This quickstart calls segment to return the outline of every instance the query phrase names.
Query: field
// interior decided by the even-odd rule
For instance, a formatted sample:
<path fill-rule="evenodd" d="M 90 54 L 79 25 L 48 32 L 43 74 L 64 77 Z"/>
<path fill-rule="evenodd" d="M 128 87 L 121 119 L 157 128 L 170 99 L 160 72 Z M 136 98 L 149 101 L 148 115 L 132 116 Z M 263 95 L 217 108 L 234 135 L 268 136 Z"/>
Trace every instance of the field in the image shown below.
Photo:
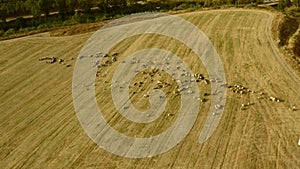
<path fill-rule="evenodd" d="M 227 101 L 219 125 L 211 137 L 204 144 L 199 144 L 198 140 L 209 110 L 211 96 L 206 96 L 207 102 L 200 103 L 199 114 L 191 131 L 179 144 L 165 153 L 150 158 L 134 159 L 121 157 L 107 152 L 99 147 L 86 135 L 77 118 L 73 103 L 72 92 L 72 76 L 76 60 L 82 48 L 92 33 L 88 33 L 70 36 L 52 37 L 47 33 L 4 41 L 0 41 L 0 114 L 0 168 L 179 168 L 257 168 L 261 169 L 278 168 L 286 168 L 295 169 L 300 166 L 300 146 L 296 145 L 300 137 L 300 76 L 287 65 L 271 37 L 271 25 L 275 14 L 256 10 L 217 10 L 179 14 L 179 16 L 193 23 L 207 35 L 213 44 L 221 58 L 225 71 L 227 83 L 233 87 L 227 89 Z M 130 83 L 129 93 L 131 101 L 136 108 L 143 111 L 151 108 L 148 99 L 143 96 L 153 88 L 158 80 L 172 84 L 163 90 L 167 93 L 166 97 L 169 101 L 163 116 L 148 124 L 133 123 L 117 113 L 111 97 L 110 82 L 113 72 L 125 57 L 137 50 L 152 47 L 162 48 L 171 51 L 183 59 L 194 73 L 200 73 L 208 79 L 208 75 L 202 63 L 197 59 L 193 52 L 180 42 L 164 36 L 147 34 L 126 39 L 112 49 L 110 53 L 116 52 L 120 53 L 117 61 L 99 69 L 99 75 L 96 79 L 96 92 L 98 105 L 108 123 L 118 131 L 129 136 L 146 137 L 156 135 L 166 130 L 176 120 L 180 98 L 173 93 L 176 85 L 168 75 L 161 71 L 143 81 L 142 89 L 136 87 L 134 83 L 142 81 L 144 76 L 141 72 Z M 64 59 L 63 64 L 56 63 L 47 64 L 39 58 L 53 56 Z M 203 83 L 198 83 L 198 87 L 202 97 L 206 93 L 211 93 L 210 86 Z M 244 86 L 248 89 L 242 94 L 233 92 L 234 85 Z M 280 102 L 273 102 L 268 99 L 270 96 L 279 98 Z M 147 68 L 146 74 L 154 70 Z M 242 103 L 251 105 L 242 107 Z M 292 111 L 294 105 L 296 110 Z"/>

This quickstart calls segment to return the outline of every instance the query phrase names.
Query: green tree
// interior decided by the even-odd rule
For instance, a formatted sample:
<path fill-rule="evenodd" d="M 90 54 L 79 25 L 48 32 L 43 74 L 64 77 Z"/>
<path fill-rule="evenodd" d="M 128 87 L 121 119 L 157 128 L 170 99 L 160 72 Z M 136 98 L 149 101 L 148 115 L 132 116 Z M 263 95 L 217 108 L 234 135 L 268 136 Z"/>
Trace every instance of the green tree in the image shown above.
<path fill-rule="evenodd" d="M 108 1 L 106 0 L 99 0 L 96 2 L 98 7 L 99 7 L 100 11 L 100 12 L 107 13 L 108 5 Z"/>
<path fill-rule="evenodd" d="M 284 8 L 291 6 L 292 2 L 289 0 L 279 0 L 278 7 L 280 10 L 284 10 Z"/>
<path fill-rule="evenodd" d="M 25 2 L 23 1 L 16 1 L 15 6 L 15 10 L 16 14 L 22 14 L 26 13 L 26 11 Z"/>
<path fill-rule="evenodd" d="M 64 0 L 55 0 L 55 4 L 59 11 L 59 14 L 62 20 L 64 20 L 66 16 L 68 8 L 67 7 L 66 1 Z"/>
<path fill-rule="evenodd" d="M 93 6 L 93 2 L 90 0 L 79 0 L 79 4 L 81 8 L 83 8 L 85 13 L 91 13 L 91 9 Z"/>
<path fill-rule="evenodd" d="M 212 0 L 204 0 L 204 6 L 206 6 L 207 7 L 212 5 Z"/>
<path fill-rule="evenodd" d="M 127 7 L 127 1 L 125 0 L 119 0 L 120 7 L 124 8 Z"/>
<path fill-rule="evenodd" d="M 53 2 L 55 1 L 52 0 L 38 0 L 38 4 L 39 8 L 45 15 L 47 18 L 49 15 L 49 13 L 53 6 Z"/>
<path fill-rule="evenodd" d="M 0 16 L 2 21 L 5 22 L 6 22 L 6 18 L 8 14 L 8 7 L 6 3 L 2 3 L 0 7 Z"/>
<path fill-rule="evenodd" d="M 132 5 L 138 2 L 140 0 L 127 0 L 127 5 Z"/>
<path fill-rule="evenodd" d="M 40 16 L 41 12 L 40 7 L 38 3 L 38 0 L 27 0 L 25 6 L 26 4 L 26 7 L 31 13 L 35 18 Z"/>
<path fill-rule="evenodd" d="M 78 4 L 78 1 L 76 0 L 66 0 L 66 4 L 68 9 L 67 10 L 68 15 L 74 15 L 75 13 L 75 9 Z"/>
<path fill-rule="evenodd" d="M 300 5 L 300 0 L 293 0 L 293 4 L 297 7 L 299 7 Z"/>

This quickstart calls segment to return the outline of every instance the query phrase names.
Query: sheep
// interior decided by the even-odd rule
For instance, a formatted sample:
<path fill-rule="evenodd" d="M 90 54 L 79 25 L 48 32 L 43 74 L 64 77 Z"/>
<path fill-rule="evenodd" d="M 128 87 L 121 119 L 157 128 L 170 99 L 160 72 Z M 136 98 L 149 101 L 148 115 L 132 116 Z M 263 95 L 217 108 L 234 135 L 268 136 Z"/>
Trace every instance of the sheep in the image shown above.
<path fill-rule="evenodd" d="M 271 96 L 270 98 L 269 96 L 269 100 L 275 102 L 276 100 L 276 98 Z"/>
<path fill-rule="evenodd" d="M 204 82 L 204 83 L 208 85 L 209 84 L 209 80 L 205 79 Z"/>
<path fill-rule="evenodd" d="M 86 56 L 81 55 L 80 57 L 79 55 L 79 59 L 82 59 Z"/>
<path fill-rule="evenodd" d="M 111 56 L 115 57 L 119 55 L 119 53 L 113 53 L 113 55 Z"/>
<path fill-rule="evenodd" d="M 248 108 L 244 107 L 241 107 L 241 110 L 246 110 Z"/>
<path fill-rule="evenodd" d="M 58 63 L 61 63 L 65 60 L 62 59 L 58 59 Z"/>
<path fill-rule="evenodd" d="M 295 105 L 292 106 L 292 111 L 297 111 L 297 109 Z"/>
<path fill-rule="evenodd" d="M 221 109 L 222 107 L 222 105 L 216 104 L 215 107 L 215 109 Z"/>
<path fill-rule="evenodd" d="M 117 59 L 114 55 L 111 60 L 112 62 L 116 62 L 117 60 Z"/>

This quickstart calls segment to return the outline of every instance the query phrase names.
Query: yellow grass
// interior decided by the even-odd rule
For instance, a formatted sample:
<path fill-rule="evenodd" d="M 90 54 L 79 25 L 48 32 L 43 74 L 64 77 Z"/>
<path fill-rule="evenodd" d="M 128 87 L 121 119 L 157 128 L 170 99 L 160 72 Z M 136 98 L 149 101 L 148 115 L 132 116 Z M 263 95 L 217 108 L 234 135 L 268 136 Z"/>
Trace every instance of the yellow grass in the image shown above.
<path fill-rule="evenodd" d="M 182 142 L 166 153 L 151 158 L 137 159 L 124 158 L 109 153 L 103 150 L 90 140 L 81 127 L 74 111 L 72 99 L 72 75 L 75 62 L 78 55 L 86 40 L 90 37 L 93 33 L 61 37 L 49 37 L 45 34 L 4 41 L 0 41 L 0 114 L 0 168 L 130 168 L 266 168 L 298 168 L 300 164 L 300 148 L 297 144 L 300 134 L 300 116 L 299 111 L 289 111 L 293 104 L 300 107 L 300 80 L 284 61 L 270 37 L 270 24 L 274 15 L 265 12 L 245 10 L 194 12 L 179 15 L 200 28 L 211 40 L 220 56 L 224 66 L 228 84 L 240 84 L 258 92 L 239 95 L 228 90 L 225 110 L 220 123 L 213 135 L 203 144 L 198 144 L 198 138 L 208 113 L 210 102 L 202 103 L 198 117 L 194 126 L 189 134 Z M 175 121 L 180 98 L 172 94 L 166 95 L 169 100 L 166 112 L 157 120 L 148 124 L 141 124 L 133 123 L 116 113 L 110 94 L 110 84 L 104 82 L 112 77 L 112 72 L 117 66 L 120 60 L 108 67 L 101 68 L 100 72 L 109 72 L 105 77 L 99 76 L 96 80 L 97 101 L 105 117 L 115 129 L 130 136 L 148 137 L 163 132 Z M 159 47 L 172 51 L 183 59 L 195 73 L 202 73 L 207 77 L 205 68 L 189 49 L 178 41 L 157 35 L 144 35 L 127 39 L 111 50 L 120 52 L 120 59 L 137 50 L 149 47 Z M 138 110 L 146 110 L 150 106 L 147 99 L 143 98 L 143 94 L 152 89 L 156 85 L 145 79 L 144 91 L 133 94 L 139 88 L 130 87 L 131 100 Z M 71 67 L 60 64 L 47 64 L 37 60 L 45 56 L 53 56 L 64 59 Z M 264 91 L 267 95 L 281 98 L 283 102 L 275 103 L 265 99 L 257 99 L 258 93 Z M 210 87 L 200 82 L 199 87 L 200 93 L 210 92 Z M 162 78 L 172 83 L 169 76 L 161 72 L 162 76 L 153 76 L 154 82 Z M 241 110 L 241 105 L 248 102 L 253 103 L 247 110 Z M 141 80 L 144 76 L 140 74 L 130 84 Z M 175 88 L 177 84 L 173 84 L 166 92 Z M 175 116 L 167 116 L 171 111 Z"/>

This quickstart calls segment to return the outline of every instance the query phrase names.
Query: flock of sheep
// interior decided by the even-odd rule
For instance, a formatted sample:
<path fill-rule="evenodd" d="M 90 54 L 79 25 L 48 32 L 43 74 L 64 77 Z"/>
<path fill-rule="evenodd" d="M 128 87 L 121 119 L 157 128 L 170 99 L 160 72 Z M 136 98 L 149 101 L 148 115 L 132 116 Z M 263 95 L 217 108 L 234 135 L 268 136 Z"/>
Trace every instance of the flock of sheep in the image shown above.
<path fill-rule="evenodd" d="M 52 56 L 53 57 L 43 57 L 38 60 L 40 61 L 44 61 L 49 64 L 53 64 L 57 62 L 60 64 L 65 65 L 67 67 L 71 67 L 71 65 L 70 64 L 66 64 L 64 59 L 57 58 Z"/>
<path fill-rule="evenodd" d="M 248 95 L 246 94 L 254 95 L 259 100 L 265 99 L 274 102 L 282 102 L 285 101 L 281 99 L 263 92 L 259 92 L 252 90 L 245 86 L 236 84 L 232 85 L 222 83 L 222 81 L 216 79 L 212 79 L 206 78 L 203 74 L 197 73 L 190 75 L 187 74 L 187 72 L 183 72 L 182 76 L 191 77 L 190 82 L 201 82 L 207 85 L 211 83 L 219 83 L 221 87 L 225 87 L 229 90 L 235 94 L 239 96 Z M 98 68 L 105 67 L 109 66 L 116 62 L 118 57 L 119 53 L 113 53 L 112 55 L 100 53 L 95 54 L 96 59 L 101 57 L 106 58 L 101 65 L 98 61 L 95 65 L 98 65 Z M 171 89 L 167 90 L 167 94 L 173 93 L 176 97 L 184 90 L 188 95 L 194 92 L 185 87 L 180 87 L 176 84 L 175 89 Z M 153 77 L 157 74 L 161 76 L 160 70 L 155 68 L 148 71 L 142 71 L 143 76 L 144 80 L 148 78 L 148 75 L 153 83 Z M 155 87 L 152 89 L 159 89 L 171 87 L 173 85 L 162 80 L 157 80 Z M 135 94 L 144 90 L 142 87 L 145 83 L 142 81 L 136 82 L 130 87 L 136 88 L 132 93 Z M 50 58 L 43 58 L 39 60 L 47 60 L 47 63 L 53 63 L 57 61 L 62 64 L 63 60 L 54 58 L 56 57 L 52 57 Z M 241 104 L 241 110 L 247 110 L 251 106 L 255 104 L 248 102 Z M 205 93 L 201 98 L 195 98 L 202 102 L 206 102 L 208 99 L 209 93 Z M 294 104 L 290 109 L 292 111 L 296 111 L 298 110 Z M 99 77 L 101 72 L 98 70 L 96 76 Z M 149 97 L 149 94 L 144 94 L 143 97 Z M 81 59 L 88 56 L 80 56 L 79 59 Z M 131 64 L 140 63 L 137 61 L 135 61 Z M 182 82 L 180 81 L 175 81 L 175 79 L 171 79 L 176 82 Z M 180 67 L 178 66 L 175 68 L 180 69 Z M 94 57 L 92 54 L 90 57 Z M 107 83 L 109 81 L 104 81 Z M 172 92 L 169 90 L 173 90 Z"/>

